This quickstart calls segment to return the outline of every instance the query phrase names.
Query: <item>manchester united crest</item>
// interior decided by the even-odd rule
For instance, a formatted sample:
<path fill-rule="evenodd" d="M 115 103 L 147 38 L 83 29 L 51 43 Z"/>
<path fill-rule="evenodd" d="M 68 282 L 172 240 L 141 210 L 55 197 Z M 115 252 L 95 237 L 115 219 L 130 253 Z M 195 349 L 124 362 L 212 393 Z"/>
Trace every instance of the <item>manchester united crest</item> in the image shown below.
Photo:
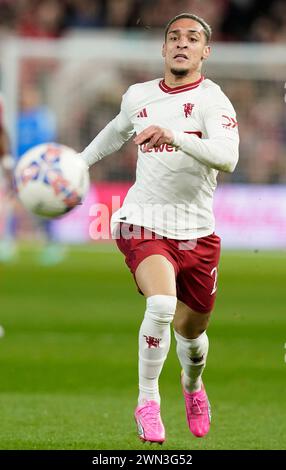
<path fill-rule="evenodd" d="M 187 118 L 191 116 L 192 115 L 193 107 L 194 109 L 194 104 L 190 103 L 186 103 L 183 105 L 185 117 Z"/>

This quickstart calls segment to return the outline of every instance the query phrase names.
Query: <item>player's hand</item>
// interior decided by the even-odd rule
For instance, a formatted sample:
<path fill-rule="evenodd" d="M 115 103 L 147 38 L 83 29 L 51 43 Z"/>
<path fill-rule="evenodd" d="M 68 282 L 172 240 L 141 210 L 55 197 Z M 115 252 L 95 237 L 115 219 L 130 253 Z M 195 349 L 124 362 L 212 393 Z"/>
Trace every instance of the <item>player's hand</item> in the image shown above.
<path fill-rule="evenodd" d="M 145 152 L 155 147 L 159 147 L 160 145 L 165 144 L 172 145 L 174 138 L 174 136 L 171 130 L 152 125 L 148 127 L 143 131 L 138 134 L 134 139 L 134 144 L 139 145 L 146 144 L 142 151 Z"/>

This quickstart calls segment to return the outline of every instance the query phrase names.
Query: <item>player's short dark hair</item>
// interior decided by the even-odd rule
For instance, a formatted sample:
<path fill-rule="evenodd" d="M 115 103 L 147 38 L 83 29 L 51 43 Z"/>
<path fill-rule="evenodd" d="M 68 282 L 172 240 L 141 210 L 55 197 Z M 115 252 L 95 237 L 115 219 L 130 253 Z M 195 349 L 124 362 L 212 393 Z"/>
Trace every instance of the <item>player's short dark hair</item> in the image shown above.
<path fill-rule="evenodd" d="M 210 25 L 202 18 L 194 14 L 188 13 L 182 13 L 172 18 L 167 24 L 165 28 L 165 40 L 166 42 L 168 32 L 171 25 L 176 21 L 180 19 L 187 18 L 191 19 L 195 21 L 196 21 L 202 25 L 203 29 L 206 39 L 207 43 L 209 43 L 211 38 L 212 31 Z"/>

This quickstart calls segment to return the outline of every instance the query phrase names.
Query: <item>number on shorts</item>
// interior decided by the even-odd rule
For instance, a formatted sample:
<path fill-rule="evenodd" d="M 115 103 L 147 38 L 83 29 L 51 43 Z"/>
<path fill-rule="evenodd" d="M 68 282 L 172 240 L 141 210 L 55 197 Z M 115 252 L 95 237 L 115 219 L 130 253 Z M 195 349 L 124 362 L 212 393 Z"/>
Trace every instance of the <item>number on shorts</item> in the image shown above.
<path fill-rule="evenodd" d="M 214 282 L 213 287 L 211 294 L 212 295 L 216 292 L 217 288 L 217 282 L 218 272 L 217 267 L 214 267 L 211 272 L 211 276 L 214 278 Z"/>

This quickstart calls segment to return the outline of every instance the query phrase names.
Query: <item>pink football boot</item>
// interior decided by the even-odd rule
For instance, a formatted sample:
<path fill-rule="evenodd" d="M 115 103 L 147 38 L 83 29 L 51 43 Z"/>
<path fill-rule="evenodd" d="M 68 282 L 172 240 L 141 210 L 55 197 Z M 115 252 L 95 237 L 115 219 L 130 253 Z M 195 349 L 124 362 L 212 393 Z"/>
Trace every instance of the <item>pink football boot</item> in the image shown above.
<path fill-rule="evenodd" d="M 162 443 L 165 441 L 165 431 L 164 426 L 161 419 L 160 412 L 160 405 L 155 401 L 151 400 L 146 402 L 142 405 L 136 407 L 135 414 L 135 420 L 137 425 L 138 433 L 139 438 L 143 441 L 155 442 Z"/>
<path fill-rule="evenodd" d="M 191 393 L 191 392 L 186 391 L 183 386 L 183 392 L 185 400 L 186 416 L 188 425 L 191 432 L 197 437 L 203 437 L 209 432 L 211 419 L 211 409 L 205 389 L 203 383 L 200 391 Z"/>

